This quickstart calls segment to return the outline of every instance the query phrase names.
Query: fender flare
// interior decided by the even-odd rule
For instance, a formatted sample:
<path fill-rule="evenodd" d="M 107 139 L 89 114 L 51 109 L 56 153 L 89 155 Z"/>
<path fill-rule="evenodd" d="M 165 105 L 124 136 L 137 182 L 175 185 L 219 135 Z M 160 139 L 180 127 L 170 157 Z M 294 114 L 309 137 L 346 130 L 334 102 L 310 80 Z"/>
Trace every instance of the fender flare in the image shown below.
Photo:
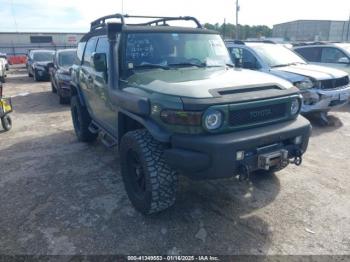
<path fill-rule="evenodd" d="M 171 138 L 171 133 L 165 130 L 151 120 L 150 119 L 146 119 L 140 116 L 120 108 L 119 109 L 119 113 L 121 113 L 125 115 L 134 120 L 140 124 L 145 127 L 155 140 L 156 140 L 162 143 L 169 143 Z M 121 139 L 121 137 L 118 137 L 119 142 Z"/>

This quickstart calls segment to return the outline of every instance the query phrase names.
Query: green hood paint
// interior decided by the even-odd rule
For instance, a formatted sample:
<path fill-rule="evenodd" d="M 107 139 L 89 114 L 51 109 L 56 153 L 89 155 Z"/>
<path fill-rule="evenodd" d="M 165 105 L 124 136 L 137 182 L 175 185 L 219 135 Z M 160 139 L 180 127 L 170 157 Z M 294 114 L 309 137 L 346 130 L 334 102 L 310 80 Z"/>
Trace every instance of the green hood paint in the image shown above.
<path fill-rule="evenodd" d="M 279 86 L 282 90 L 291 88 L 292 84 L 289 82 L 271 75 L 250 70 L 217 67 L 215 68 L 186 68 L 165 70 L 161 69 L 145 70 L 137 72 L 128 78 L 128 87 L 137 87 L 143 89 L 147 92 L 154 92 L 169 95 L 194 98 L 210 98 L 214 96 L 209 91 L 221 88 L 241 88 L 245 86 L 256 86 L 254 87 L 274 85 Z"/>

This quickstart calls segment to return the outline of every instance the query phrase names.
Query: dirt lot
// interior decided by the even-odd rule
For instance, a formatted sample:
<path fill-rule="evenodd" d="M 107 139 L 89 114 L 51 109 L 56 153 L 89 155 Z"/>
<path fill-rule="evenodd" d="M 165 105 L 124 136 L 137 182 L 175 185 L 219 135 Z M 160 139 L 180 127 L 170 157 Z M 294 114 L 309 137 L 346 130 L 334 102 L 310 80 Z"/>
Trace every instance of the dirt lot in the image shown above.
<path fill-rule="evenodd" d="M 235 179 L 227 180 L 196 182 L 181 178 L 176 206 L 158 215 L 144 217 L 133 209 L 126 195 L 119 171 L 119 158 L 116 150 L 107 149 L 99 141 L 91 145 L 77 142 L 72 126 L 69 106 L 59 105 L 57 96 L 51 93 L 50 82 L 36 83 L 27 76 L 24 69 L 16 68 L 11 71 L 5 85 L 5 94 L 13 97 L 15 111 L 12 115 L 14 128 L 9 132 L 0 132 L 0 254 L 200 254 L 350 254 L 350 164 L 348 160 L 350 153 L 350 106 L 331 114 L 335 125 L 325 128 L 314 125 L 313 135 L 303 165 L 299 168 L 292 166 L 272 176 L 253 176 L 251 182 L 238 183 Z"/>

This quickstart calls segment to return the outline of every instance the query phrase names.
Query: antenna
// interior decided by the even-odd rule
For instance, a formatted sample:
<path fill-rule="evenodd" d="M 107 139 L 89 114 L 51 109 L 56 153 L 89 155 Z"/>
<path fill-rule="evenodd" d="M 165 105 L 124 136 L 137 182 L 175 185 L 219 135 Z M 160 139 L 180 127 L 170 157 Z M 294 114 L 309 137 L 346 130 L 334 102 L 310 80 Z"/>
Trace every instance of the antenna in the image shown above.
<path fill-rule="evenodd" d="M 235 38 L 238 39 L 239 39 L 239 10 L 240 12 L 239 0 L 236 0 L 236 31 Z"/>

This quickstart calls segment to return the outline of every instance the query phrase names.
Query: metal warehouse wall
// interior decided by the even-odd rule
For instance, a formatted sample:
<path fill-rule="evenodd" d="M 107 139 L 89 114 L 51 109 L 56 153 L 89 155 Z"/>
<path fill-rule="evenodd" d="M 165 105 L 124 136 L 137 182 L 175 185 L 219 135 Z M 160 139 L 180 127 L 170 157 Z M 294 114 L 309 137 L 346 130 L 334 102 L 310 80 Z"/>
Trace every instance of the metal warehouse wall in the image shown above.
<path fill-rule="evenodd" d="M 75 47 L 81 38 L 85 34 L 81 33 L 26 33 L 28 32 L 20 33 L 22 32 L 14 33 L 0 33 L 0 53 L 6 53 L 9 55 L 20 55 L 27 54 L 30 49 L 35 49 L 39 48 L 52 49 L 56 50 L 57 49 Z M 41 43 L 34 43 L 31 41 L 31 37 L 38 37 L 51 37 L 53 42 Z"/>
<path fill-rule="evenodd" d="M 293 41 L 350 41 L 350 28 L 348 27 L 349 23 L 348 21 L 338 21 L 306 20 L 300 20 L 274 25 L 273 30 L 273 37 L 281 37 Z"/>

